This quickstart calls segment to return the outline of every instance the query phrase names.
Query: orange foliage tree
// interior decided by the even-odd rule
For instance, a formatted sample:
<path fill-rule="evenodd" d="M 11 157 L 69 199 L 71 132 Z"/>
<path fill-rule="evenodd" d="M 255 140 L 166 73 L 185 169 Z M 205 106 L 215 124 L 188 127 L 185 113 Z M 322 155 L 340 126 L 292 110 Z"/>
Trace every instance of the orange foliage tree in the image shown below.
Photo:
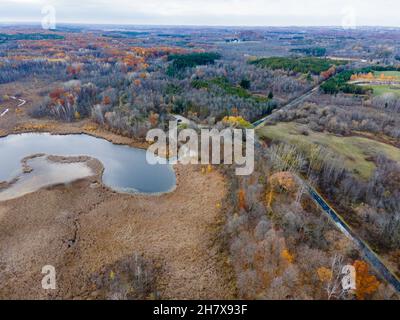
<path fill-rule="evenodd" d="M 57 88 L 53 90 L 49 93 L 49 97 L 53 100 L 55 101 L 60 99 L 62 95 L 66 94 L 65 93 L 63 89 L 61 88 Z"/>
<path fill-rule="evenodd" d="M 353 265 L 355 267 L 356 275 L 356 289 L 355 293 L 358 300 L 364 300 L 366 295 L 374 293 L 378 288 L 380 284 L 374 275 L 369 274 L 369 268 L 366 262 L 358 260 L 356 260 Z"/>
<path fill-rule="evenodd" d="M 336 70 L 335 66 L 333 66 L 331 67 L 327 70 L 321 73 L 321 76 L 325 79 L 327 79 L 335 74 Z"/>
<path fill-rule="evenodd" d="M 103 100 L 103 104 L 108 105 L 110 105 L 112 102 L 110 97 L 108 96 L 104 96 Z"/>
<path fill-rule="evenodd" d="M 284 260 L 290 264 L 292 264 L 294 261 L 294 256 L 290 253 L 288 249 L 284 249 L 283 251 L 282 249 L 281 256 Z"/>
<path fill-rule="evenodd" d="M 318 277 L 321 282 L 329 282 L 331 281 L 333 277 L 333 273 L 332 270 L 325 267 L 321 267 L 317 269 L 317 273 Z"/>
<path fill-rule="evenodd" d="M 245 193 L 243 189 L 242 189 L 240 190 L 239 190 L 238 194 L 239 208 L 242 209 L 246 210 L 246 208 Z"/>

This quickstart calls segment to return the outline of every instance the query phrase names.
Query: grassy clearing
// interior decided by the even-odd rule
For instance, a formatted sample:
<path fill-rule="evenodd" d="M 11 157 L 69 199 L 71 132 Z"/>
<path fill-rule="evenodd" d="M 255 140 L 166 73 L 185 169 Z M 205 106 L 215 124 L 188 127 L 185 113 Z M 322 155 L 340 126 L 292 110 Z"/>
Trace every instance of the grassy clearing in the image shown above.
<path fill-rule="evenodd" d="M 396 161 L 400 162 L 400 149 L 387 144 L 375 141 L 367 138 L 354 136 L 352 137 L 341 137 L 326 133 L 314 132 L 307 129 L 307 126 L 291 122 L 293 123 L 280 123 L 276 125 L 262 127 L 256 131 L 261 137 L 265 137 L 273 140 L 285 142 L 304 148 L 317 144 L 321 145 L 331 150 L 335 153 L 343 157 L 345 161 L 345 167 L 350 171 L 362 178 L 367 179 L 371 176 L 375 168 L 375 164 L 367 159 L 372 156 L 380 154 L 384 154 L 388 157 Z M 305 129 L 309 132 L 308 136 L 301 134 Z"/>
<path fill-rule="evenodd" d="M 400 80 L 400 71 L 375 71 L 374 73 L 375 77 L 380 77 L 382 73 L 383 74 L 386 76 L 396 77 L 396 78 Z"/>
<path fill-rule="evenodd" d="M 369 85 L 367 86 L 373 89 L 373 94 L 376 96 L 380 96 L 389 93 L 395 94 L 395 95 L 400 97 L 400 85 L 396 86 L 392 85 Z"/>
<path fill-rule="evenodd" d="M 393 85 L 372 85 L 371 87 L 375 96 L 380 96 L 387 93 L 392 93 L 400 97 L 400 85 L 397 86 Z M 400 71 L 375 71 L 374 74 L 376 77 L 380 77 L 382 74 L 387 77 L 393 77 L 398 80 L 400 80 Z"/>
<path fill-rule="evenodd" d="M 400 85 L 394 85 L 396 84 L 391 85 L 385 84 L 380 85 L 378 84 L 373 84 L 369 85 L 370 84 L 361 86 L 366 87 L 373 89 L 373 95 L 376 96 L 380 96 L 389 93 L 391 93 L 395 95 L 400 97 Z M 376 78 L 378 79 L 380 78 L 382 74 L 387 77 L 394 77 L 394 80 L 400 80 L 400 71 L 374 71 L 373 73 Z"/>

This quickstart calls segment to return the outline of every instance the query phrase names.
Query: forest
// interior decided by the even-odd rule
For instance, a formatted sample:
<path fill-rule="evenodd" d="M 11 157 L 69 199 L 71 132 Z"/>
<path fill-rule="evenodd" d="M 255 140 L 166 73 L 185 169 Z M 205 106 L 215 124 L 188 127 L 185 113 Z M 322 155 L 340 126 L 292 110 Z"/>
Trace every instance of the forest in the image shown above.
<path fill-rule="evenodd" d="M 289 50 L 291 51 L 291 52 L 304 54 L 308 56 L 322 57 L 326 55 L 326 48 L 318 47 L 311 47 L 309 48 L 297 48 Z"/>
<path fill-rule="evenodd" d="M 358 248 L 339 230 L 317 205 L 305 188 L 304 181 L 315 187 L 365 241 L 400 275 L 400 150 L 400 98 L 393 94 L 374 95 L 372 88 L 351 83 L 352 76 L 384 71 L 400 71 L 398 61 L 400 37 L 390 30 L 380 32 L 355 30 L 350 34 L 328 29 L 267 29 L 243 30 L 239 28 L 205 28 L 200 31 L 185 27 L 157 28 L 122 28 L 118 30 L 105 30 L 99 27 L 71 28 L 48 32 L 5 28 L 0 35 L 0 106 L 6 106 L 14 112 L 16 127 L 41 128 L 58 123 L 102 130 L 143 143 L 149 128 L 167 129 L 169 121 L 178 115 L 188 120 L 179 130 L 191 127 L 199 131 L 203 128 L 254 128 L 252 123 L 266 116 L 267 120 L 255 129 L 259 139 L 256 148 L 256 171 L 250 176 L 236 176 L 234 165 L 217 165 L 200 168 L 203 179 L 217 171 L 222 176 L 228 190 L 222 203 L 211 204 L 221 210 L 217 226 L 219 250 L 227 256 L 226 263 L 234 281 L 237 299 L 398 299 L 395 291 L 369 264 Z M 359 272 L 359 289 L 352 292 L 340 290 L 338 279 L 343 265 L 353 265 Z M 108 273 L 133 268 L 149 269 L 149 277 L 156 276 L 157 270 L 140 258 L 137 262 L 124 261 L 120 267 L 109 266 L 105 268 Z M 145 283 L 137 283 L 140 298 L 146 298 L 155 290 L 156 282 L 148 278 Z M 113 290 L 117 280 L 95 277 L 96 284 Z M 11 107 L 12 100 L 20 97 L 29 101 L 26 109 Z"/>
<path fill-rule="evenodd" d="M 305 74 L 310 72 L 315 75 L 318 75 L 332 67 L 341 65 L 345 63 L 344 61 L 331 60 L 327 59 L 313 58 L 312 57 L 306 58 L 298 58 L 276 57 L 269 58 L 264 58 L 255 60 L 250 62 L 250 63 L 260 67 L 274 69 L 272 70 L 282 69 L 287 71 L 291 71 Z"/>

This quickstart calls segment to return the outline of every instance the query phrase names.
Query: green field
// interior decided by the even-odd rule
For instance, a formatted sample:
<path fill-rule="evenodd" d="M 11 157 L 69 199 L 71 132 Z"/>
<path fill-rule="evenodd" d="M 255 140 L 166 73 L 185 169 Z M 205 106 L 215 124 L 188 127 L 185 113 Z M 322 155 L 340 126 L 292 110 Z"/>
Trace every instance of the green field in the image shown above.
<path fill-rule="evenodd" d="M 373 89 L 373 94 L 376 96 L 380 96 L 388 93 L 392 93 L 400 97 L 400 85 L 396 86 L 390 85 L 369 85 L 367 86 Z"/>
<path fill-rule="evenodd" d="M 396 161 L 400 162 L 400 149 L 387 144 L 366 138 L 354 136 L 350 137 L 340 137 L 328 133 L 314 132 L 307 129 L 307 126 L 291 122 L 292 123 L 280 123 L 276 125 L 266 126 L 260 128 L 256 131 L 260 136 L 268 138 L 272 140 L 286 142 L 297 146 L 301 148 L 309 148 L 317 144 L 325 147 L 344 158 L 345 168 L 362 178 L 367 179 L 370 177 L 376 167 L 372 161 L 366 159 L 377 154 L 383 154 Z M 310 134 L 307 136 L 300 133 L 306 129 Z"/>
<path fill-rule="evenodd" d="M 391 93 L 397 96 L 400 96 L 400 85 L 369 85 L 367 86 L 373 89 L 373 94 L 376 96 L 380 96 L 389 93 Z M 391 76 L 396 77 L 396 79 L 400 80 L 400 72 L 398 71 L 375 71 L 374 74 L 377 78 L 378 77 L 382 74 L 386 76 Z"/>

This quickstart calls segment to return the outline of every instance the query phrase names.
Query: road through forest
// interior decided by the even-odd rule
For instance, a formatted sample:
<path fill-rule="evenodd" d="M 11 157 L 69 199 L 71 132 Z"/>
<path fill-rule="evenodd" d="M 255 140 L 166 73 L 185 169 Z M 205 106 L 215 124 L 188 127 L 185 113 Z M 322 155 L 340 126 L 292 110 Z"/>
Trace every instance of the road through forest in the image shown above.
<path fill-rule="evenodd" d="M 337 213 L 317 191 L 305 180 L 300 177 L 298 177 L 305 186 L 309 194 L 314 201 L 335 224 L 339 229 L 343 233 L 354 243 L 366 259 L 380 275 L 384 279 L 389 283 L 400 293 L 400 281 L 393 271 L 388 268 L 382 260 L 365 241 L 360 238 L 356 233 L 345 221 L 341 215 Z M 318 91 L 322 83 L 308 91 L 299 97 L 294 99 L 280 108 L 280 109 L 293 107 L 304 101 L 313 94 Z M 253 125 L 256 129 L 262 126 L 269 117 L 269 115 L 259 120 L 255 121 Z M 258 141 L 254 142 L 258 144 Z"/>

